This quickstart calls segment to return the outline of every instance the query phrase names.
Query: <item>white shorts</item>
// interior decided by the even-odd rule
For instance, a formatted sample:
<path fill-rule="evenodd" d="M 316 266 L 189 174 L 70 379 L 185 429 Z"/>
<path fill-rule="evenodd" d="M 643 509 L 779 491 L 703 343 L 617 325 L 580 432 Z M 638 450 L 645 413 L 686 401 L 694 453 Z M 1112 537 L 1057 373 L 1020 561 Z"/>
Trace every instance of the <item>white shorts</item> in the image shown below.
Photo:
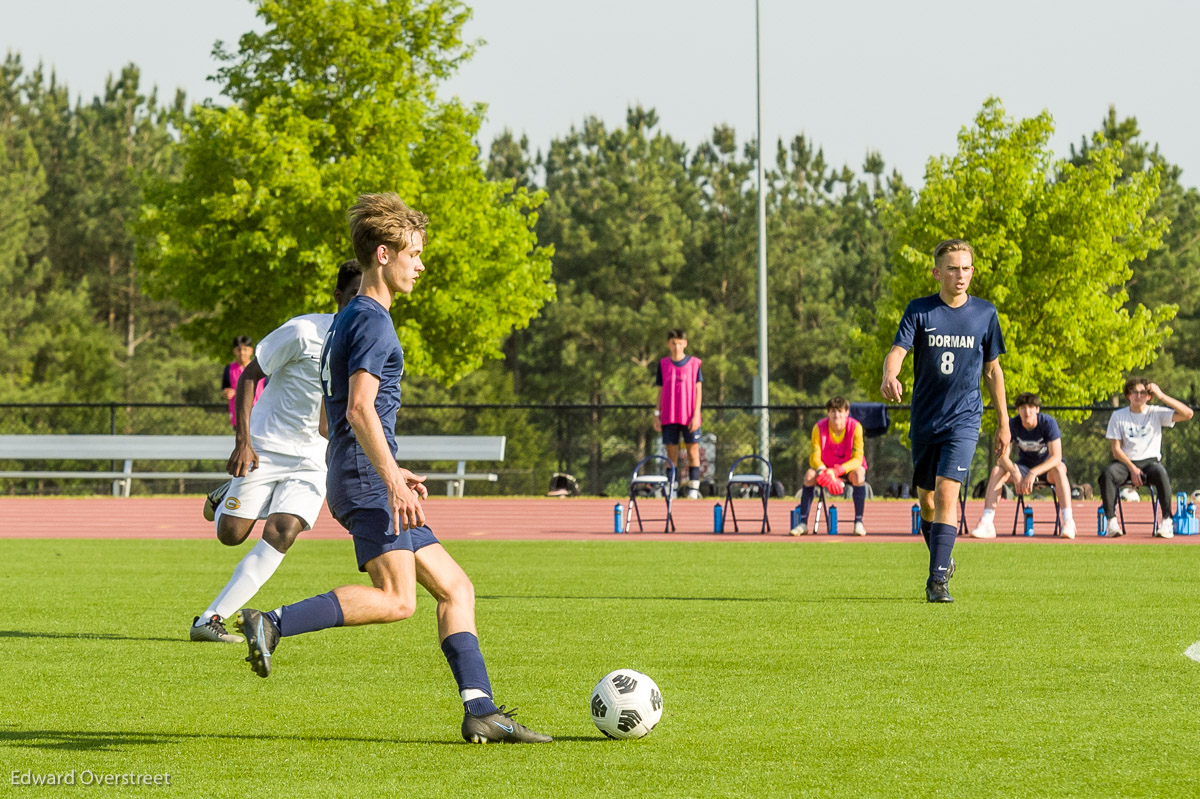
<path fill-rule="evenodd" d="M 314 525 L 325 498 L 327 469 L 324 463 L 309 458 L 259 451 L 259 467 L 243 477 L 233 478 L 225 498 L 218 509 L 216 519 L 219 524 L 220 515 L 225 514 L 244 519 L 265 519 L 270 515 L 282 513 L 297 516 L 304 522 L 306 530 Z"/>

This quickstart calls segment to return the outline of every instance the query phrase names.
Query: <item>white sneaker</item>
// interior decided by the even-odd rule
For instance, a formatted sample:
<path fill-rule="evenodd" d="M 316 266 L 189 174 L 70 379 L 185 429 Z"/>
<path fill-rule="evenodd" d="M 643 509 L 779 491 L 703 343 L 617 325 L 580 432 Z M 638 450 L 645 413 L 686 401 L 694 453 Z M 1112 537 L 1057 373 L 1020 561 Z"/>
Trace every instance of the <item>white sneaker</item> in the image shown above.
<path fill-rule="evenodd" d="M 1113 517 L 1108 520 L 1107 527 L 1107 536 L 1111 538 L 1119 537 L 1125 534 L 1124 533 L 1117 517 Z"/>
<path fill-rule="evenodd" d="M 1062 536 L 1068 539 L 1075 539 L 1076 535 L 1076 527 L 1073 520 L 1067 520 L 1069 521 L 1062 522 L 1060 530 Z"/>
<path fill-rule="evenodd" d="M 853 529 L 853 534 L 857 536 L 864 536 L 868 534 L 862 521 L 855 521 Z"/>
<path fill-rule="evenodd" d="M 1155 532 L 1155 535 L 1162 538 L 1169 539 L 1174 537 L 1173 520 L 1170 518 L 1164 518 Z"/>
<path fill-rule="evenodd" d="M 808 533 L 807 525 L 802 521 L 790 530 L 790 535 L 795 536 L 802 536 Z"/>
<path fill-rule="evenodd" d="M 981 520 L 977 526 L 968 534 L 975 539 L 995 539 L 996 533 L 992 519 Z"/>

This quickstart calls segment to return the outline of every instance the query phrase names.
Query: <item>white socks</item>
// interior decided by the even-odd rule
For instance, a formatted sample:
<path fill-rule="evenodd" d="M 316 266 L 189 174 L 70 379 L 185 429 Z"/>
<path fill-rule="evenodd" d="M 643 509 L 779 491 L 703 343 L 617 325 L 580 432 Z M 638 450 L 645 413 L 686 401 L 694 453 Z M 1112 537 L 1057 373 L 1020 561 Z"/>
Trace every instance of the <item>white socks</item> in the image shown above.
<path fill-rule="evenodd" d="M 980 523 L 991 521 L 995 515 L 995 509 L 987 509 L 985 508 L 980 519 Z"/>
<path fill-rule="evenodd" d="M 1060 515 L 1061 519 L 1064 524 L 1069 522 L 1073 520 L 1073 515 L 1072 508 L 1065 508 L 1061 510 Z"/>
<path fill-rule="evenodd" d="M 275 572 L 286 556 L 261 539 L 253 548 L 236 566 L 231 579 L 205 612 L 199 618 L 199 623 L 204 624 L 212 615 L 217 615 L 224 619 L 230 617 L 246 604 Z"/>

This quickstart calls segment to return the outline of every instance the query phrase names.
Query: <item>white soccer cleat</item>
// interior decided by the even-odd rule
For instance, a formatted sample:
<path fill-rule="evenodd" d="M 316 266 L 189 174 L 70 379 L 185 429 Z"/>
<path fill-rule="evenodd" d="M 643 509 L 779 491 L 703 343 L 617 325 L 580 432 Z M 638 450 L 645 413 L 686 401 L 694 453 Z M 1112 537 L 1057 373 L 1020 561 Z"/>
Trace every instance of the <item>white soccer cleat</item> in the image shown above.
<path fill-rule="evenodd" d="M 1117 517 L 1111 517 L 1107 523 L 1107 537 L 1114 538 L 1124 535 L 1124 532 Z"/>
<path fill-rule="evenodd" d="M 1155 532 L 1155 536 L 1162 538 L 1169 539 L 1174 537 L 1173 519 L 1169 518 L 1164 518 Z"/>
<path fill-rule="evenodd" d="M 806 523 L 800 522 L 790 530 L 790 536 L 801 536 L 806 535 L 808 531 Z"/>
<path fill-rule="evenodd" d="M 974 538 L 979 539 L 995 539 L 996 533 L 993 522 L 990 518 L 986 520 L 981 520 L 974 529 L 970 531 L 969 535 Z"/>
<path fill-rule="evenodd" d="M 864 536 L 868 534 L 862 521 L 855 521 L 853 529 L 853 534 L 857 536 Z"/>
<path fill-rule="evenodd" d="M 1063 537 L 1073 540 L 1076 536 L 1076 527 L 1073 520 L 1067 520 L 1069 521 L 1062 522 L 1060 532 Z"/>

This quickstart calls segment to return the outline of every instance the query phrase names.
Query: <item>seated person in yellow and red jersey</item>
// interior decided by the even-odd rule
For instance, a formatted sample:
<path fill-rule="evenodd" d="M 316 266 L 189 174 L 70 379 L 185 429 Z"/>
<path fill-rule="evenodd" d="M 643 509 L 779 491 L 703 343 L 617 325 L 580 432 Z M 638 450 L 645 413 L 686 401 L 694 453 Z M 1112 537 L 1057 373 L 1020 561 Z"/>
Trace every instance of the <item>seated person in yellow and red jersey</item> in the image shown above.
<path fill-rule="evenodd" d="M 867 535 L 863 520 L 866 491 L 865 476 L 867 465 L 865 460 L 862 425 L 849 415 L 849 402 L 843 397 L 835 396 L 826 403 L 826 417 L 813 426 L 810 466 L 805 475 L 800 504 L 800 522 L 789 532 L 794 536 L 807 534 L 810 528 L 807 522 L 815 486 L 820 485 L 833 495 L 840 495 L 844 492 L 843 477 L 851 482 L 855 513 L 853 533 L 859 536 Z"/>

